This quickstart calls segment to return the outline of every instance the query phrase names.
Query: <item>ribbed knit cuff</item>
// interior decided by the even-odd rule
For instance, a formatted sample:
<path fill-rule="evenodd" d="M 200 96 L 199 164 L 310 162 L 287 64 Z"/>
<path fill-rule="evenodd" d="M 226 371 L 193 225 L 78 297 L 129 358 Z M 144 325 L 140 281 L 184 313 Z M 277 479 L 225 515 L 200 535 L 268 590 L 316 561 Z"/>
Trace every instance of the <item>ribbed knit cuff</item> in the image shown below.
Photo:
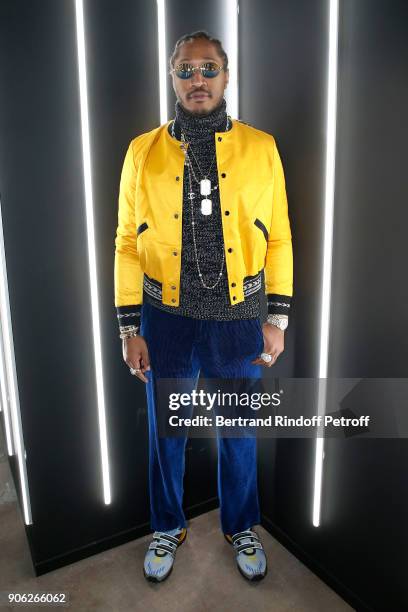
<path fill-rule="evenodd" d="M 139 327 L 140 325 L 141 312 L 142 304 L 132 305 L 116 307 L 117 319 L 119 328 L 124 326 L 135 325 Z"/>
<path fill-rule="evenodd" d="M 268 314 L 281 314 L 290 315 L 291 296 L 282 295 L 278 294 L 267 294 L 267 308 Z"/>

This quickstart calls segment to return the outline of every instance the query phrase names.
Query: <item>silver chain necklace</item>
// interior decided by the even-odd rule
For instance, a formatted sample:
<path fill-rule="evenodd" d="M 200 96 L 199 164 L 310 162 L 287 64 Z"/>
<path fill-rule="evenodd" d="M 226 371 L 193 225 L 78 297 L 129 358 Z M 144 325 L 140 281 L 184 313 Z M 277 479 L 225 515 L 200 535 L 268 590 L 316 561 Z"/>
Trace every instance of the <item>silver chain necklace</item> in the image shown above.
<path fill-rule="evenodd" d="M 218 184 L 211 188 L 211 181 L 208 177 L 216 157 L 216 153 L 215 153 L 208 170 L 206 174 L 203 173 L 196 157 L 192 149 L 191 144 L 187 141 L 183 132 L 182 131 L 181 136 L 183 144 L 181 148 L 183 149 L 186 158 L 185 163 L 189 165 L 194 178 L 195 182 L 200 185 L 200 194 L 204 196 L 209 196 L 213 190 L 217 190 Z M 201 213 L 206 216 L 212 214 L 212 203 L 211 199 L 205 197 L 201 201 Z M 191 151 L 200 173 L 204 178 L 199 180 L 196 176 L 191 159 L 190 160 L 189 151 Z M 190 185 L 190 191 L 188 195 L 190 199 L 195 197 L 195 195 L 192 191 Z M 228 130 L 230 118 L 228 114 L 225 132 Z M 174 124 L 174 120 L 171 129 L 172 135 L 175 139 Z"/>
<path fill-rule="evenodd" d="M 198 257 L 198 253 L 196 241 L 195 230 L 194 209 L 193 202 L 193 198 L 190 197 L 191 215 L 191 220 L 193 241 L 195 258 L 199 277 L 201 283 L 204 288 L 209 289 L 214 289 L 219 283 L 222 277 L 225 259 L 225 252 L 223 248 L 222 253 L 222 261 L 220 270 L 218 274 L 218 278 L 213 285 L 207 285 L 203 279 L 203 275 L 201 271 L 199 262 Z M 188 165 L 188 171 L 190 188 L 190 192 L 192 192 L 192 184 L 190 168 Z"/>
<path fill-rule="evenodd" d="M 192 187 L 192 173 L 196 182 L 200 184 L 200 195 L 210 195 L 212 190 L 211 187 L 211 182 L 208 178 L 211 169 L 216 156 L 215 154 L 208 171 L 204 178 L 200 181 L 196 178 L 192 164 L 188 154 L 186 143 L 191 150 L 191 144 L 186 141 L 183 132 L 181 135 L 183 143 L 181 147 L 185 154 L 185 165 L 187 166 L 189 179 L 189 186 L 188 199 L 190 200 L 191 212 L 191 220 L 194 251 L 197 268 L 200 281 L 203 287 L 207 289 L 214 289 L 219 283 L 223 275 L 223 271 L 225 260 L 225 250 L 222 251 L 222 264 L 217 279 L 213 285 L 208 285 L 204 282 L 198 258 L 198 253 L 195 232 L 195 225 L 193 200 L 197 194 L 194 194 Z M 201 201 L 201 211 L 203 215 L 208 215 L 212 213 L 212 201 L 206 198 Z M 203 174 L 196 158 L 192 150 L 193 155 L 201 174 Z M 171 131 L 175 139 L 174 125 L 173 120 Z M 230 119 L 227 115 L 226 131 L 228 128 Z M 219 188 L 217 184 L 213 189 Z"/>

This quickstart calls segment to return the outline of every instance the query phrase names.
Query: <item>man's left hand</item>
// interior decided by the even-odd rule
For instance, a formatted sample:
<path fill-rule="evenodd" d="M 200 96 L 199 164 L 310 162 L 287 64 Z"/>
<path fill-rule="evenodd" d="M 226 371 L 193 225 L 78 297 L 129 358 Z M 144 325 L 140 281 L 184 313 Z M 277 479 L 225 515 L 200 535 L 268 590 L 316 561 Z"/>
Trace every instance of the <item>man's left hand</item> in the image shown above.
<path fill-rule="evenodd" d="M 270 367 L 275 364 L 278 357 L 284 350 L 284 331 L 279 329 L 277 326 L 267 323 L 263 323 L 262 330 L 264 338 L 264 345 L 263 352 L 270 354 L 272 357 L 271 361 L 267 362 L 260 358 L 255 359 L 250 363 L 257 365 L 262 365 L 266 367 Z"/>

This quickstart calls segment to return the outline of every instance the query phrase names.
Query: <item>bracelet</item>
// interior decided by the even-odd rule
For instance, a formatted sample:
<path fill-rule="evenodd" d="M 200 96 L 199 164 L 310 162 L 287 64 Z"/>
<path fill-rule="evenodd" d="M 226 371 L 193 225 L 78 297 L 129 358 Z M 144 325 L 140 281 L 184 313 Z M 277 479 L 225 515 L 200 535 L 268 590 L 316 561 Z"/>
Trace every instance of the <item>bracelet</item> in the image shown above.
<path fill-rule="evenodd" d="M 131 325 L 127 326 L 124 326 L 120 327 L 120 333 L 119 338 L 124 339 L 135 337 L 139 335 L 139 326 Z"/>
<path fill-rule="evenodd" d="M 138 331 L 132 331 L 134 332 L 121 333 L 119 337 L 123 340 L 124 339 L 129 339 L 133 337 L 137 337 L 139 335 Z"/>
<path fill-rule="evenodd" d="M 126 326 L 120 326 L 119 328 L 121 332 L 134 331 L 132 330 L 139 329 L 139 328 L 140 327 L 133 324 L 130 325 Z"/>
<path fill-rule="evenodd" d="M 278 314 L 269 314 L 266 321 L 269 324 L 274 325 L 283 331 L 287 328 L 288 324 L 288 315 Z"/>

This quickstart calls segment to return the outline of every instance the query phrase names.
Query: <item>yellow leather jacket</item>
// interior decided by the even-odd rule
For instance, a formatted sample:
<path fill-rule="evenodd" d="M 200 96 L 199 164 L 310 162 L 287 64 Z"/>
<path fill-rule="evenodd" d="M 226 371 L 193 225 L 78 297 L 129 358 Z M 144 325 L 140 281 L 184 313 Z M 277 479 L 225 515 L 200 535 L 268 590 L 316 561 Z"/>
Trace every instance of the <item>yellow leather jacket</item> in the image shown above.
<path fill-rule="evenodd" d="M 265 269 L 265 293 L 291 297 L 293 289 L 293 262 L 291 233 L 283 169 L 274 136 L 232 118 L 232 128 L 228 131 L 215 133 L 216 155 L 230 303 L 234 305 L 244 300 L 243 279 Z M 143 304 L 143 273 L 162 284 L 162 303 L 172 306 L 179 306 L 180 292 L 184 153 L 180 147 L 181 143 L 168 133 L 170 121 L 150 131 L 139 135 L 130 142 L 124 160 L 119 189 L 118 223 L 115 241 L 115 307 Z"/>

